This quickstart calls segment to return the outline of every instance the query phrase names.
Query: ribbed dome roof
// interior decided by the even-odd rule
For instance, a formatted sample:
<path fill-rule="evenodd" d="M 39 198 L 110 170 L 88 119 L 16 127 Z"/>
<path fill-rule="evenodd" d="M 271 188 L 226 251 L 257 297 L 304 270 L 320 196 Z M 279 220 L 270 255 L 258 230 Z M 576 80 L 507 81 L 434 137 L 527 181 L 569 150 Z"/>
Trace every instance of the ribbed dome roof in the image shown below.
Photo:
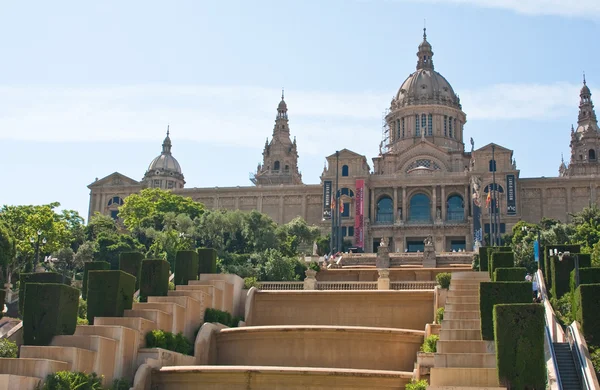
<path fill-rule="evenodd" d="M 180 165 L 176 159 L 172 156 L 171 151 L 172 144 L 169 135 L 169 131 L 167 131 L 167 135 L 163 142 L 162 147 L 163 149 L 161 154 L 152 160 L 148 168 L 148 172 L 160 171 L 161 172 L 171 172 L 181 174 L 182 172 Z"/>

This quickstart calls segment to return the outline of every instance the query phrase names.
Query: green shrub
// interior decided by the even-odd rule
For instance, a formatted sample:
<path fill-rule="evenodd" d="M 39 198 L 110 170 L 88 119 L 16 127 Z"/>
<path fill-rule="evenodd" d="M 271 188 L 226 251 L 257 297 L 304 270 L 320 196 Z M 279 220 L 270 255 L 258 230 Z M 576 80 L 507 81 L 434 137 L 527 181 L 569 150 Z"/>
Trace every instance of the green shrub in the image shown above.
<path fill-rule="evenodd" d="M 132 386 L 130 381 L 126 378 L 122 378 L 120 379 L 115 379 L 110 390 L 129 390 Z"/>
<path fill-rule="evenodd" d="M 23 315 L 24 302 L 25 298 L 25 291 L 26 283 L 63 283 L 63 278 L 61 274 L 50 272 L 45 272 L 43 273 L 21 273 L 19 280 L 19 313 Z"/>
<path fill-rule="evenodd" d="M 0 302 L 4 303 L 6 300 L 6 290 L 0 290 Z M 3 316 L 2 310 L 1 309 L 0 312 L 0 320 Z"/>
<path fill-rule="evenodd" d="M 25 297 L 23 321 L 23 339 L 25 345 L 48 345 L 55 335 L 73 335 L 76 327 L 79 297 L 79 291 L 75 288 L 61 284 L 39 283 L 27 283 L 25 290 Z"/>
<path fill-rule="evenodd" d="M 472 266 L 472 270 L 476 272 L 478 272 L 480 269 L 480 256 L 479 254 L 475 254 L 473 255 Z"/>
<path fill-rule="evenodd" d="M 594 345 L 600 345 L 600 284 L 581 284 L 575 291 L 575 296 L 573 300 L 577 304 L 573 309 L 573 314 L 575 318 L 581 325 L 583 334 L 587 342 Z"/>
<path fill-rule="evenodd" d="M 252 276 L 253 277 L 248 277 L 244 278 L 244 288 L 247 289 L 254 287 L 258 288 L 258 287 L 260 284 L 257 279 L 256 277 Z"/>
<path fill-rule="evenodd" d="M 198 270 L 199 274 L 212 274 L 217 273 L 217 265 L 216 267 L 217 254 L 216 250 L 212 248 L 198 248 L 197 252 L 199 256 L 199 268 Z"/>
<path fill-rule="evenodd" d="M 574 302 L 575 293 L 567 292 L 569 293 L 564 294 L 559 300 L 554 297 L 550 298 L 550 302 L 553 308 L 559 323 L 560 323 L 564 326 L 569 326 L 574 320 L 574 310 L 572 309 L 576 307 L 576 304 Z"/>
<path fill-rule="evenodd" d="M 532 287 L 530 282 L 484 282 L 480 283 L 480 304 L 481 326 L 482 340 L 494 340 L 494 330 L 493 311 L 494 305 L 500 304 L 519 303 L 531 303 L 533 298 L 532 293 Z"/>
<path fill-rule="evenodd" d="M 405 389 L 406 390 L 426 390 L 428 386 L 428 384 L 427 380 L 419 380 L 411 379 L 411 382 L 406 384 Z"/>
<path fill-rule="evenodd" d="M 514 252 L 505 252 L 495 251 L 491 253 L 491 255 L 488 270 L 491 279 L 493 279 L 494 273 L 496 268 L 510 268 L 514 267 Z"/>
<path fill-rule="evenodd" d="M 78 317 L 83 318 L 87 318 L 87 301 L 86 301 L 80 297 L 79 299 L 78 310 Z"/>
<path fill-rule="evenodd" d="M 527 273 L 527 269 L 523 267 L 514 267 L 510 268 L 496 268 L 494 272 L 494 281 L 524 281 Z"/>
<path fill-rule="evenodd" d="M 143 260 L 142 265 L 140 285 L 140 302 L 146 302 L 148 296 L 168 296 L 169 280 L 169 273 L 170 265 L 168 261 L 162 260 Z"/>
<path fill-rule="evenodd" d="M 552 296 L 559 299 L 566 293 L 570 291 L 571 287 L 571 271 L 573 271 L 575 267 L 575 256 L 564 256 L 561 261 L 558 256 L 552 256 L 550 264 L 551 267 L 552 281 L 550 285 Z M 583 254 L 578 254 L 580 268 L 589 267 L 590 257 Z"/>
<path fill-rule="evenodd" d="M 88 287 L 88 307 L 87 318 L 90 324 L 93 324 L 95 317 L 122 317 L 125 309 L 132 309 L 133 295 L 135 291 L 135 277 L 132 275 L 123 271 L 101 270 L 103 271 L 91 271 L 88 276 L 89 280 Z"/>
<path fill-rule="evenodd" d="M 78 317 L 77 320 L 77 325 L 89 325 L 89 321 L 85 318 Z"/>
<path fill-rule="evenodd" d="M 169 282 L 168 286 L 168 290 L 171 291 L 175 291 L 176 289 L 175 283 L 171 282 Z"/>
<path fill-rule="evenodd" d="M 139 288 L 139 284 L 141 268 L 141 264 L 144 257 L 142 253 L 136 252 L 122 252 L 119 257 L 119 270 L 126 272 L 136 277 L 135 290 L 137 291 Z"/>
<path fill-rule="evenodd" d="M 223 311 L 215 309 L 207 308 L 205 311 L 204 322 L 209 322 L 213 323 L 217 322 L 230 327 L 237 327 L 239 322 L 244 320 L 243 317 L 233 317 L 230 313 Z"/>
<path fill-rule="evenodd" d="M 478 253 L 479 255 L 479 270 L 483 272 L 484 271 L 488 271 L 488 248 L 490 247 L 485 246 L 481 246 Z"/>
<path fill-rule="evenodd" d="M 87 374 L 82 372 L 59 371 L 53 374 L 48 375 L 44 384 L 40 388 L 40 390 L 102 390 L 101 377 L 98 377 L 96 373 Z"/>
<path fill-rule="evenodd" d="M 498 373 L 502 385 L 512 389 L 538 389 L 542 390 L 546 388 L 546 369 L 544 353 L 544 329 L 545 325 L 544 308 L 541 304 L 502 304 L 494 306 L 493 318 L 495 326 L 495 338 Z"/>
<path fill-rule="evenodd" d="M 174 281 L 175 285 L 187 285 L 190 280 L 198 280 L 199 258 L 198 253 L 194 251 L 179 251 L 176 253 L 175 266 L 175 272 Z"/>
<path fill-rule="evenodd" d="M 450 285 L 451 281 L 451 273 L 443 272 L 442 273 L 438 273 L 436 276 L 436 280 L 438 284 L 441 288 L 446 289 L 448 289 Z"/>
<path fill-rule="evenodd" d="M 94 270 L 110 270 L 110 263 L 103 261 L 94 261 L 90 262 L 84 262 L 84 274 L 82 288 L 82 297 L 87 300 L 87 294 L 88 276 L 88 272 Z"/>
<path fill-rule="evenodd" d="M 434 353 L 438 350 L 436 348 L 439 337 L 438 335 L 434 335 L 432 334 L 424 339 L 424 342 L 420 348 L 421 353 L 422 352 L 430 353 Z"/>
<path fill-rule="evenodd" d="M 579 268 L 579 284 L 600 284 L 600 268 L 594 267 L 595 268 L 589 267 L 584 268 Z M 574 292 L 576 288 L 575 284 L 575 270 L 572 270 L 570 276 L 570 291 Z"/>
<path fill-rule="evenodd" d="M 445 308 L 443 307 L 441 307 L 437 309 L 436 314 L 436 323 L 439 324 L 443 321 Z"/>
<path fill-rule="evenodd" d="M 146 334 L 146 348 L 160 348 L 184 354 L 193 356 L 193 351 L 194 347 L 193 343 L 186 338 L 181 332 L 177 334 L 160 330 L 152 330 Z"/>
<path fill-rule="evenodd" d="M 0 341 L 0 358 L 17 358 L 18 350 L 18 346 L 13 342 L 5 338 L 1 338 Z"/>

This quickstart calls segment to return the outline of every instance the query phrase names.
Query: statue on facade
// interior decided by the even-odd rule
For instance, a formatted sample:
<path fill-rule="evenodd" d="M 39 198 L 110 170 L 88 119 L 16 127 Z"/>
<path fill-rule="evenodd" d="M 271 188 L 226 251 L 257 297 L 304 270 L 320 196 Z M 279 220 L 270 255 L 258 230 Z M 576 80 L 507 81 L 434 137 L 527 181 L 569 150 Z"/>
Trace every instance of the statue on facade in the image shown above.
<path fill-rule="evenodd" d="M 437 220 L 441 220 L 441 210 L 442 209 L 438 208 L 436 210 L 436 218 Z"/>
<path fill-rule="evenodd" d="M 471 180 L 472 192 L 472 199 L 475 206 L 480 207 L 481 205 L 480 197 L 481 193 L 481 178 L 476 176 L 473 176 Z"/>
<path fill-rule="evenodd" d="M 428 235 L 423 241 L 425 246 L 433 246 L 433 239 L 432 235 Z"/>
<path fill-rule="evenodd" d="M 382 237 L 380 243 L 380 245 L 378 246 L 383 247 L 387 247 L 388 245 L 386 239 Z"/>

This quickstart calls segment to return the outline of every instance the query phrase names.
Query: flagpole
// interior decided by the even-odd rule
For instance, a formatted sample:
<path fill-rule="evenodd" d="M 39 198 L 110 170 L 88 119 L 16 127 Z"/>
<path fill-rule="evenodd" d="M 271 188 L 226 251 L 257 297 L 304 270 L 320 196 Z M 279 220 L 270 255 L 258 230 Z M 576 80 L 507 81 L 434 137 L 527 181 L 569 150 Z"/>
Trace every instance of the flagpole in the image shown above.
<path fill-rule="evenodd" d="M 336 248 L 337 252 L 341 252 L 341 246 L 340 248 L 341 238 L 341 228 L 339 208 L 339 190 L 338 186 L 339 182 L 339 151 L 336 151 L 336 171 L 335 194 L 335 198 L 336 202 L 335 207 L 335 215 L 337 216 L 336 221 Z"/>
<path fill-rule="evenodd" d="M 498 220 L 497 216 L 498 208 L 496 192 L 497 190 L 495 175 L 497 165 L 495 159 L 495 146 L 496 145 L 492 144 L 492 150 L 493 172 L 492 170 L 493 178 L 493 184 L 494 190 L 492 202 L 494 207 L 490 208 L 492 209 L 494 214 L 494 245 L 500 244 L 496 241 L 499 241 Z"/>
<path fill-rule="evenodd" d="M 490 227 L 489 234 L 489 240 L 488 244 L 489 246 L 493 246 L 493 230 L 492 217 L 492 213 L 491 202 L 487 202 L 487 198 L 486 201 L 486 205 L 488 208 L 488 210 L 490 218 L 490 222 L 489 227 Z M 492 185 L 490 183 L 488 186 L 488 199 L 492 199 L 491 198 Z"/>

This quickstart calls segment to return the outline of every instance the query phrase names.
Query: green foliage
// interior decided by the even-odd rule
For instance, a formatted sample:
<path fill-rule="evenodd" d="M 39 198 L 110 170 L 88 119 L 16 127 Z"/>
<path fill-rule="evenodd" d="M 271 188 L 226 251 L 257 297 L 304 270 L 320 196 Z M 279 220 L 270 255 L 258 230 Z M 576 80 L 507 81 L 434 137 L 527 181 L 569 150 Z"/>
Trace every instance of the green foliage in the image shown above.
<path fill-rule="evenodd" d="M 176 288 L 175 283 L 171 282 L 169 282 L 168 289 L 170 291 L 175 291 Z"/>
<path fill-rule="evenodd" d="M 479 248 L 479 270 L 483 272 L 484 271 L 488 271 L 488 248 L 490 248 L 486 246 L 482 246 L 480 247 Z"/>
<path fill-rule="evenodd" d="M 317 247 L 317 253 L 319 256 L 323 256 L 326 254 L 330 253 L 330 248 L 331 234 L 327 234 L 326 236 L 321 236 L 316 239 Z"/>
<path fill-rule="evenodd" d="M 493 309 L 496 304 L 524 303 L 532 303 L 532 291 L 531 282 L 484 282 L 480 283 L 480 303 L 481 325 L 482 340 L 494 340 L 494 335 Z"/>
<path fill-rule="evenodd" d="M 17 358 L 18 352 L 18 346 L 13 342 L 5 338 L 0 338 L 0 358 Z"/>
<path fill-rule="evenodd" d="M 169 272 L 170 266 L 168 262 L 163 260 L 143 260 L 142 264 L 140 286 L 140 302 L 146 302 L 148 296 L 167 296 L 168 294 Z"/>
<path fill-rule="evenodd" d="M 443 273 L 438 273 L 436 276 L 436 280 L 439 286 L 444 289 L 448 289 L 450 287 L 451 279 L 451 273 L 445 272 L 441 272 Z"/>
<path fill-rule="evenodd" d="M 132 275 L 136 278 L 135 287 L 136 292 L 139 288 L 139 284 L 141 269 L 141 265 L 143 258 L 143 254 L 139 252 L 124 252 L 120 254 L 119 261 L 119 270 L 126 272 Z"/>
<path fill-rule="evenodd" d="M 553 256 L 550 258 L 551 274 L 552 275 L 551 288 L 552 297 L 559 299 L 566 293 L 570 291 L 570 273 L 575 267 L 575 256 L 571 255 L 572 256 L 563 256 L 561 261 L 559 256 Z M 589 255 L 578 254 L 580 267 L 590 267 L 590 259 Z"/>
<path fill-rule="evenodd" d="M 411 379 L 411 382 L 406 384 L 405 389 L 406 390 L 426 390 L 428 386 L 428 384 L 427 380 L 419 380 Z"/>
<path fill-rule="evenodd" d="M 141 245 L 136 239 L 129 235 L 125 234 L 109 234 L 101 233 L 95 241 L 96 242 L 94 258 L 100 260 L 108 262 L 110 265 L 110 269 L 115 270 L 119 270 L 119 257 L 122 252 L 140 251 Z"/>
<path fill-rule="evenodd" d="M 129 390 L 132 386 L 131 387 L 131 382 L 126 378 L 123 378 L 119 379 L 115 379 L 110 390 Z"/>
<path fill-rule="evenodd" d="M 258 287 L 259 285 L 259 284 L 256 277 L 247 277 L 245 278 L 244 279 L 244 289 L 249 289 L 253 287 Z"/>
<path fill-rule="evenodd" d="M 581 324 L 583 333 L 587 342 L 593 345 L 600 345 L 600 310 L 597 309 L 600 308 L 600 284 L 581 284 L 575 291 L 575 296 L 573 300 L 577 306 L 573 309 L 573 313 L 576 320 Z"/>
<path fill-rule="evenodd" d="M 161 330 L 153 330 L 146 334 L 146 348 L 160 348 L 184 354 L 193 356 L 194 352 L 194 344 L 186 338 L 182 333 L 175 334 Z"/>
<path fill-rule="evenodd" d="M 429 353 L 433 353 L 437 352 L 437 341 L 439 340 L 439 336 L 438 335 L 434 335 L 432 334 L 424 339 L 424 342 L 420 348 L 420 351 L 423 352 Z"/>
<path fill-rule="evenodd" d="M 102 390 L 101 377 L 98 377 L 96 373 L 87 374 L 82 372 L 59 371 L 53 374 L 48 375 L 43 385 L 38 389 L 43 390 Z"/>
<path fill-rule="evenodd" d="M 88 307 L 87 318 L 90 324 L 93 324 L 95 317 L 119 317 L 123 316 L 125 310 L 132 308 L 133 299 L 133 295 L 135 291 L 135 277 L 123 271 L 98 270 L 89 272 L 88 301 Z"/>
<path fill-rule="evenodd" d="M 441 307 L 437 309 L 436 314 L 436 323 L 439 324 L 443 321 L 445 308 L 443 307 Z"/>
<path fill-rule="evenodd" d="M 199 261 L 198 274 L 213 274 L 217 272 L 216 261 L 217 257 L 217 253 L 215 249 L 211 248 L 198 248 L 197 250 Z"/>
<path fill-rule="evenodd" d="M 575 295 L 574 293 L 568 292 L 563 295 L 559 300 L 554 297 L 550 298 L 550 302 L 553 308 L 558 320 L 563 326 L 567 326 L 571 324 L 574 320 L 575 307 L 574 303 Z"/>
<path fill-rule="evenodd" d="M 600 377 L 600 349 L 597 345 L 592 345 L 588 343 L 588 347 L 593 367 L 597 377 Z"/>
<path fill-rule="evenodd" d="M 79 299 L 78 310 L 78 317 L 81 318 L 87 318 L 87 301 L 80 297 Z"/>
<path fill-rule="evenodd" d="M 473 255 L 472 268 L 473 271 L 479 271 L 480 265 L 480 255 L 477 253 Z"/>
<path fill-rule="evenodd" d="M 274 249 L 267 249 L 264 253 L 266 260 L 264 267 L 263 276 L 262 280 L 269 281 L 289 281 L 298 280 L 302 273 L 301 271 L 299 276 L 296 271 L 296 267 L 298 264 L 298 259 L 289 257 L 285 257 L 282 253 Z"/>
<path fill-rule="evenodd" d="M 23 315 L 24 304 L 25 300 L 26 284 L 33 283 L 62 283 L 63 281 L 62 275 L 56 273 L 46 272 L 44 273 L 21 273 L 19 283 L 19 313 Z"/>
<path fill-rule="evenodd" d="M 110 263 L 103 261 L 94 261 L 92 262 L 86 262 L 84 265 L 84 274 L 82 288 L 82 295 L 83 299 L 87 299 L 88 281 L 88 277 L 89 271 L 98 270 L 110 270 Z"/>
<path fill-rule="evenodd" d="M 175 285 L 187 285 L 189 280 L 197 280 L 199 272 L 199 257 L 197 251 L 178 251 L 176 255 L 175 264 L 175 272 L 174 281 Z"/>
<path fill-rule="evenodd" d="M 498 373 L 501 383 L 511 389 L 546 389 L 546 368 L 544 354 L 544 330 L 545 324 L 544 309 L 541 304 L 501 304 L 494 307 L 493 316 L 495 333 L 494 335 L 496 350 Z"/>
<path fill-rule="evenodd" d="M 304 219 L 300 217 L 296 217 L 288 223 L 281 225 L 276 229 L 276 233 L 279 239 L 281 247 L 280 249 L 286 256 L 293 256 L 297 254 L 299 245 L 309 245 L 312 247 L 313 242 L 320 236 L 320 229 L 316 226 L 309 226 Z"/>
<path fill-rule="evenodd" d="M 25 299 L 23 319 L 23 339 L 25 345 L 48 345 L 55 335 L 70 335 L 74 334 L 77 321 L 77 316 L 79 297 L 79 290 L 62 284 L 38 283 L 27 283 L 25 290 Z"/>
<path fill-rule="evenodd" d="M 12 234 L 5 224 L 0 220 L 0 265 L 4 270 L 8 264 L 12 262 L 16 254 L 16 243 L 14 238 Z"/>
<path fill-rule="evenodd" d="M 495 268 L 509 268 L 514 267 L 514 253 L 506 251 L 492 251 L 490 257 L 489 266 L 488 266 L 490 278 L 493 279 Z"/>
<path fill-rule="evenodd" d="M 510 268 L 496 268 L 494 272 L 494 276 L 493 281 L 524 281 L 527 273 L 527 269 L 523 267 L 514 267 Z"/>
<path fill-rule="evenodd" d="M 206 308 L 204 316 L 204 322 L 216 323 L 220 323 L 229 327 L 237 327 L 238 325 L 239 321 L 243 321 L 243 317 L 233 317 L 230 313 L 216 309 Z"/>
<path fill-rule="evenodd" d="M 87 318 L 78 317 L 77 320 L 77 325 L 89 325 L 89 322 Z"/>
<path fill-rule="evenodd" d="M 543 267 L 541 267 L 544 273 L 544 277 L 546 285 L 551 290 L 553 277 L 552 270 L 552 266 L 551 264 L 552 260 L 552 256 L 548 253 L 555 250 L 560 253 L 568 252 L 573 253 L 580 253 L 580 245 L 545 245 L 543 251 Z"/>
<path fill-rule="evenodd" d="M 584 267 L 586 268 L 579 268 L 579 284 L 600 284 L 600 268 Z M 572 269 L 570 276 L 570 291 L 574 292 L 576 288 L 575 273 L 575 269 Z"/>

